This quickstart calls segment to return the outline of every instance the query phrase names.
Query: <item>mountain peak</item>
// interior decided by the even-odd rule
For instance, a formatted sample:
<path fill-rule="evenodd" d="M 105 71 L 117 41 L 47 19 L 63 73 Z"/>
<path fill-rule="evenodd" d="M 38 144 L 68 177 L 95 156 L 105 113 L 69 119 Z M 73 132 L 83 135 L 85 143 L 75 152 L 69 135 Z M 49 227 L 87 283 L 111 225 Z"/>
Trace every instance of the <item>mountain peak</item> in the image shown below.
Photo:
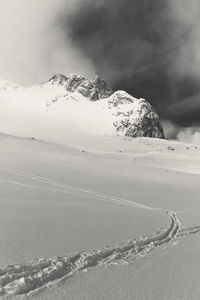
<path fill-rule="evenodd" d="M 58 73 L 56 73 L 47 81 L 37 86 L 26 88 L 20 88 L 7 81 L 0 80 L 0 93 L 6 101 L 10 96 L 18 98 L 22 104 L 26 103 L 29 96 L 32 107 L 35 108 L 35 105 L 41 106 L 41 110 L 45 109 L 52 118 L 53 114 L 59 121 L 59 125 L 61 116 L 63 116 L 63 123 L 67 122 L 66 120 L 70 120 L 69 124 L 66 123 L 66 128 L 69 128 L 71 123 L 75 122 L 76 127 L 85 128 L 86 132 L 94 131 L 103 134 L 112 134 L 116 133 L 123 136 L 136 137 L 145 137 L 164 138 L 162 126 L 158 115 L 149 102 L 144 99 L 139 99 L 135 98 L 126 92 L 121 90 L 113 92 L 104 79 L 98 76 L 94 76 L 91 80 L 81 75 L 71 74 L 68 76 Z M 36 104 L 35 98 L 39 99 Z M 86 101 L 82 101 L 84 97 Z"/>
<path fill-rule="evenodd" d="M 71 74 L 68 76 L 63 75 L 63 74 L 58 73 L 52 76 L 48 82 L 52 83 L 53 85 L 55 84 L 62 85 L 65 89 L 66 91 L 71 92 L 77 92 L 88 98 L 92 101 L 94 101 L 109 97 L 113 92 L 104 79 L 103 79 L 98 76 L 94 76 L 94 78 L 92 79 L 88 79 L 85 77 L 81 75 L 75 74 Z"/>
<path fill-rule="evenodd" d="M 50 78 L 48 82 L 50 82 L 54 84 L 55 83 L 63 85 L 68 79 L 65 75 L 58 73 L 55 74 Z"/>
<path fill-rule="evenodd" d="M 96 75 L 92 79 L 88 79 L 82 75 L 74 74 L 67 76 L 57 73 L 49 80 L 53 85 L 57 84 L 62 86 L 64 94 L 68 92 L 73 94 L 73 98 L 77 98 L 79 96 L 74 93 L 79 93 L 91 101 L 95 101 L 105 99 L 102 104 L 106 112 L 108 109 L 111 113 L 111 121 L 117 132 L 123 135 L 133 137 L 138 137 L 140 136 L 147 137 L 164 138 L 164 132 L 157 113 L 156 112 L 149 102 L 142 98 L 138 99 L 133 97 L 125 91 L 120 90 L 113 92 L 104 79 Z M 53 102 L 55 102 L 54 98 Z"/>
<path fill-rule="evenodd" d="M 145 137 L 164 138 L 164 134 L 162 126 L 160 122 L 158 114 L 156 112 L 149 102 L 142 98 L 139 99 L 135 98 L 124 91 L 117 91 L 111 95 L 108 100 L 108 105 L 110 110 L 115 110 L 115 119 L 113 123 L 117 131 L 122 133 L 126 136 L 133 137 Z"/>

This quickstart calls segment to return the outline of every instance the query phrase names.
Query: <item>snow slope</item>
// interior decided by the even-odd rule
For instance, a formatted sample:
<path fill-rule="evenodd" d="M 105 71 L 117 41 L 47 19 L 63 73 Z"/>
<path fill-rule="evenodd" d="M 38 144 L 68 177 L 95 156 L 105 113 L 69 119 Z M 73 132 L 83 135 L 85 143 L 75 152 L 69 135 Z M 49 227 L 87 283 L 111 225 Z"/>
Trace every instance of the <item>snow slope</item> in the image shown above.
<path fill-rule="evenodd" d="M 192 238 L 197 245 L 199 240 L 199 176 L 200 172 L 199 147 L 170 141 L 140 138 L 132 140 L 115 137 L 103 137 L 94 145 L 89 146 L 90 138 L 87 142 L 88 148 L 84 150 L 32 139 L 24 139 L 0 134 L 1 145 L 0 154 L 0 185 L 1 189 L 0 200 L 1 206 L 0 217 L 1 265 L 0 269 L 1 291 L 2 295 L 14 295 L 28 293 L 29 298 L 44 299 L 102 299 L 153 299 L 168 299 L 167 290 L 163 295 L 161 285 L 156 290 L 154 282 L 155 277 L 149 278 L 149 274 L 160 271 L 166 264 L 164 257 L 169 256 L 173 263 L 171 267 L 176 268 L 180 267 L 180 258 L 176 263 L 176 256 L 181 257 L 181 263 L 187 269 L 191 260 L 185 261 L 184 254 Z M 181 274 L 181 284 L 173 274 L 173 270 L 168 266 L 174 284 L 187 286 L 187 274 Z M 187 299 L 184 288 L 177 293 L 174 289 L 171 299 Z M 196 169 L 186 169 L 193 159 Z M 117 265 L 115 269 L 109 268 L 104 271 L 103 267 Z M 133 277 L 137 284 L 137 288 L 133 289 Z M 142 269 L 146 264 L 146 277 Z M 158 264 L 152 262 L 158 257 Z M 166 282 L 162 282 L 165 287 L 168 283 L 165 277 Z M 144 286 L 148 285 L 148 295 Z M 107 286 L 107 282 L 111 282 L 112 286 Z M 173 258 L 173 248 L 176 254 Z M 192 287 L 197 277 L 194 277 Z M 163 163 L 164 159 L 168 168 Z"/>
<path fill-rule="evenodd" d="M 158 137 L 162 132 L 157 114 L 151 108 L 143 99 L 136 99 L 121 91 L 112 94 L 105 84 L 96 79 L 92 82 L 76 76 L 68 78 L 56 75 L 47 82 L 30 88 L 23 88 L 4 81 L 0 82 L 0 137 L 0 289 L 0 297 L 15 299 L 27 298 L 40 300 L 89 299 L 197 299 L 200 292 L 199 283 L 200 270 L 198 263 L 200 252 L 199 240 L 200 222 L 199 184 L 200 168 L 200 147 L 193 145 L 160 139 L 140 137 L 136 139 L 130 138 L 136 133 L 153 133 Z M 144 120 L 145 128 L 139 123 Z M 153 123 L 149 123 L 149 116 Z M 126 134 L 129 129 L 131 134 Z"/>

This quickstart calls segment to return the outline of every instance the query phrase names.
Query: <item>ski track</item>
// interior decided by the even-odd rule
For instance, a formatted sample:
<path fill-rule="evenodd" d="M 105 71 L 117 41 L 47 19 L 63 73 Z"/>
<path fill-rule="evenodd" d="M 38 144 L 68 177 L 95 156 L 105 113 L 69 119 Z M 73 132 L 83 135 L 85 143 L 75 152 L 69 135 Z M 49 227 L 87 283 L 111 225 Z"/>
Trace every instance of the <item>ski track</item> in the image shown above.
<path fill-rule="evenodd" d="M 6 171 L 17 176 L 27 178 L 25 179 L 30 179 L 40 183 L 50 185 L 55 187 L 58 188 L 53 190 L 56 191 L 60 190 L 77 195 L 77 193 L 83 197 L 87 197 L 87 198 L 99 200 L 109 202 L 113 202 L 118 204 L 125 205 L 142 208 L 148 209 L 152 209 L 153 208 L 133 201 L 128 200 L 124 198 L 115 197 L 110 195 L 99 193 L 86 189 L 82 189 L 53 180 L 46 177 L 39 176 L 31 173 L 18 170 L 1 165 L 1 168 Z M 50 189 L 43 186 L 39 186 L 22 183 L 15 181 L 11 181 L 4 179 L 0 179 L 0 181 L 9 183 L 14 184 L 23 185 L 28 187 L 35 188 Z"/>
<path fill-rule="evenodd" d="M 155 209 L 166 213 L 170 220 L 170 224 L 168 228 L 164 229 L 154 236 L 129 240 L 115 245 L 106 247 L 88 252 L 78 252 L 68 256 L 60 257 L 56 257 L 48 259 L 38 259 L 26 264 L 8 266 L 0 269 L 0 296 L 19 295 L 23 295 L 51 285 L 67 277 L 82 271 L 86 271 L 91 268 L 98 266 L 108 266 L 118 264 L 128 264 L 132 263 L 137 259 L 148 255 L 161 246 L 167 245 L 181 238 L 200 232 L 200 226 L 183 228 L 175 212 L 161 210 L 163 209 L 153 208 L 121 198 L 117 198 L 109 195 L 97 193 L 85 189 L 81 189 L 52 180 L 48 178 L 25 172 L 1 166 L 6 171 L 15 175 L 36 181 L 43 184 L 54 186 L 54 188 L 28 184 L 10 180 L 0 179 L 4 183 L 15 184 L 33 188 L 45 188 L 54 191 L 59 191 L 77 194 L 82 196 L 99 200 L 107 201 L 122 205 L 128 205 L 136 207 L 140 207 L 146 209 Z"/>

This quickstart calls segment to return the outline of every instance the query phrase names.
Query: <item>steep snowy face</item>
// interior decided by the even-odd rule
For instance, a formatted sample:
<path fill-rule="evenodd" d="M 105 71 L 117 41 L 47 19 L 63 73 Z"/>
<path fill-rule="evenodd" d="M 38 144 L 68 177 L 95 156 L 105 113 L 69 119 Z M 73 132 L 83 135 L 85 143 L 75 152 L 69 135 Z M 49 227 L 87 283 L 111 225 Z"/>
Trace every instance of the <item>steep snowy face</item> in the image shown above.
<path fill-rule="evenodd" d="M 125 136 L 136 137 L 145 137 L 164 138 L 164 134 L 162 126 L 159 119 L 158 115 L 151 105 L 144 99 L 137 99 L 131 96 L 123 91 L 116 92 L 109 98 L 108 103 L 110 109 L 115 108 L 115 119 L 113 124 L 118 132 L 122 132 Z"/>
<path fill-rule="evenodd" d="M 64 87 L 66 91 L 71 92 L 77 92 L 88 98 L 92 101 L 94 101 L 109 97 L 113 92 L 110 87 L 109 87 L 105 81 L 97 76 L 94 77 L 94 79 L 90 80 L 80 75 L 72 74 L 68 77 L 64 75 L 60 74 L 55 74 L 48 82 L 52 84 L 53 85 L 60 85 Z"/>

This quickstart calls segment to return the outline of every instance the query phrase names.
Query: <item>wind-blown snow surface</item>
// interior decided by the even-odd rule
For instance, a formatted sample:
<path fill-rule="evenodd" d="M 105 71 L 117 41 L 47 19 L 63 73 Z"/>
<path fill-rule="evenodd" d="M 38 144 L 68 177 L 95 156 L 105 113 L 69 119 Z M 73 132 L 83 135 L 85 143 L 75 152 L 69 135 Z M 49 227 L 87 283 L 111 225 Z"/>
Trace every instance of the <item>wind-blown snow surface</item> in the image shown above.
<path fill-rule="evenodd" d="M 29 88 L 23 88 L 5 81 L 0 81 L 0 133 L 0 158 L 0 296 L 6 297 L 10 295 L 14 300 L 22 296 L 35 299 L 90 299 L 199 299 L 200 289 L 199 285 L 200 269 L 198 264 L 200 252 L 199 236 L 200 224 L 199 182 L 200 170 L 200 147 L 171 141 L 143 138 L 133 139 L 116 136 L 116 129 L 113 125 L 118 115 L 116 127 L 121 124 L 121 117 L 114 102 L 116 94 L 96 102 L 91 101 L 75 91 L 71 92 L 64 90 L 62 85 L 47 83 Z M 119 111 L 126 115 L 133 107 L 135 113 L 132 117 L 137 119 L 137 112 L 142 100 L 133 98 L 125 104 L 126 92 L 119 92 L 124 101 Z"/>
<path fill-rule="evenodd" d="M 200 253 L 199 234 L 200 216 L 199 203 L 200 147 L 169 141 L 143 138 L 133 139 L 126 139 L 118 137 L 90 137 L 81 142 L 77 139 L 75 148 L 34 139 L 24 139 L 0 134 L 0 245 L 0 277 L 2 288 L 1 293 L 5 296 L 10 294 L 17 300 L 17 294 L 29 293 L 26 296 L 34 299 L 182 299 L 197 299 L 200 292 L 199 281 L 200 271 L 198 263 Z"/>

